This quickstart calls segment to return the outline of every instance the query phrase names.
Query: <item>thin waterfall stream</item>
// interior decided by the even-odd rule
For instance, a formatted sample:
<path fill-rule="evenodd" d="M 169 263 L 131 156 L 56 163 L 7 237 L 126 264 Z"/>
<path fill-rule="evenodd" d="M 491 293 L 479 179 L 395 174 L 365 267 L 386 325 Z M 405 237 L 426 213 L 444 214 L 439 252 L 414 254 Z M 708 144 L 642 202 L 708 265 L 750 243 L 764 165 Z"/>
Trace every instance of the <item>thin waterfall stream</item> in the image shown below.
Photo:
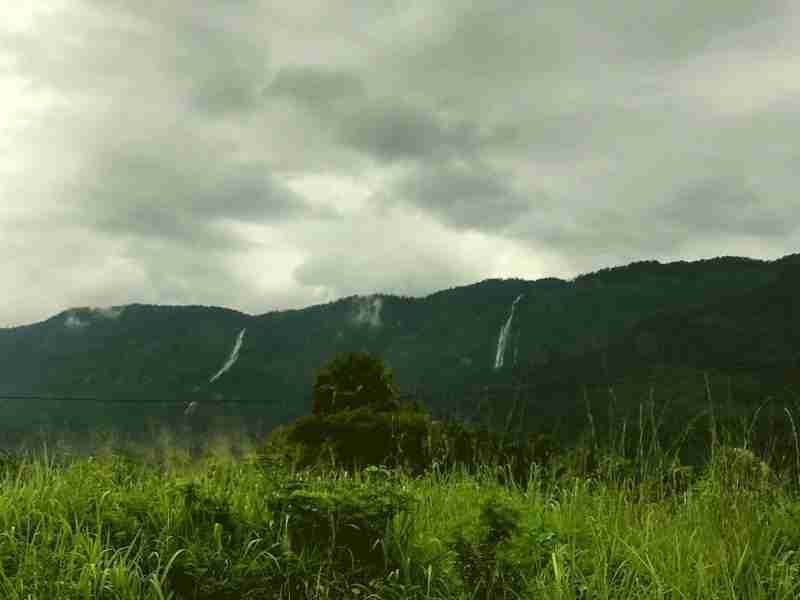
<path fill-rule="evenodd" d="M 498 340 L 494 369 L 502 368 L 504 363 L 504 357 L 508 341 L 509 334 L 515 310 L 516 305 L 522 297 L 524 295 L 520 293 L 512 303 L 509 315 L 505 323 L 501 328 Z"/>
<path fill-rule="evenodd" d="M 213 383 L 217 379 L 223 374 L 231 368 L 238 358 L 239 353 L 246 330 L 246 328 L 241 330 L 238 335 L 232 351 L 226 362 L 217 373 L 210 378 L 209 383 Z"/>

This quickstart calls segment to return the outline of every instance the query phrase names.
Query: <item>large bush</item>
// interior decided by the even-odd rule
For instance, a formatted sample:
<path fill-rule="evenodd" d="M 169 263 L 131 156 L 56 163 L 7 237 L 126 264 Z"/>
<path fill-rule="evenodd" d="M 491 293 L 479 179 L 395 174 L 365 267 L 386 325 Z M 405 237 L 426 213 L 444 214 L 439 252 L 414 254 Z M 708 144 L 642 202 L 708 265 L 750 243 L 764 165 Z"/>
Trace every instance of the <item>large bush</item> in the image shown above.
<path fill-rule="evenodd" d="M 267 502 L 270 511 L 286 523 L 288 550 L 297 555 L 310 546 L 326 550 L 329 556 L 346 560 L 338 565 L 344 568 L 358 566 L 369 569 L 384 566 L 385 546 L 381 545 L 395 515 L 407 511 L 415 499 L 405 491 L 394 488 L 391 484 L 374 482 L 368 484 L 342 480 L 312 489 L 308 483 L 301 480 L 292 480 L 271 494 Z M 346 548 L 346 553 L 337 554 L 337 548 Z"/>
<path fill-rule="evenodd" d="M 391 374 L 380 359 L 365 353 L 350 353 L 337 356 L 322 368 L 314 382 L 312 413 L 274 431 L 261 446 L 261 462 L 272 470 L 283 464 L 293 470 L 327 466 L 346 469 L 374 466 L 402 467 L 412 474 L 419 475 L 434 467 L 446 469 L 462 465 L 474 472 L 482 465 L 503 467 L 497 476 L 504 483 L 526 484 L 533 464 L 547 464 L 556 447 L 547 436 L 532 436 L 526 440 L 511 441 L 498 434 L 485 430 L 474 430 L 455 420 L 434 421 L 418 401 L 402 402 L 398 401 Z"/>
<path fill-rule="evenodd" d="M 392 412 L 378 412 L 368 406 L 324 415 L 311 415 L 298 419 L 287 428 L 286 439 L 289 444 L 300 450 L 295 465 L 301 468 L 332 462 L 344 468 L 363 467 L 372 465 L 405 466 L 412 472 L 419 473 L 426 467 L 428 460 L 425 444 L 430 426 L 430 416 L 405 407 Z"/>

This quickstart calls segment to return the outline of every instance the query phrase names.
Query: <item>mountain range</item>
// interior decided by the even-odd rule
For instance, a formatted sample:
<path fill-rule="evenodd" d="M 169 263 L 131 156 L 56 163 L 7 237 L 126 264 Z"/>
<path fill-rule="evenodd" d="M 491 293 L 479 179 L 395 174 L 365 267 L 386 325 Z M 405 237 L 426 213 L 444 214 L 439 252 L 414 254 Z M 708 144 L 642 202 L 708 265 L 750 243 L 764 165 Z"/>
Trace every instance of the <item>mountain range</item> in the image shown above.
<path fill-rule="evenodd" d="M 414 393 L 434 412 L 480 413 L 488 403 L 518 409 L 525 403 L 525 420 L 570 415 L 587 401 L 586 390 L 603 390 L 635 381 L 652 383 L 702 374 L 735 378 L 756 397 L 771 391 L 800 400 L 800 253 L 772 261 L 727 257 L 689 262 L 644 261 L 582 275 L 572 279 L 491 279 L 417 298 L 383 294 L 350 297 L 301 309 L 253 315 L 218 307 L 129 304 L 105 309 L 71 308 L 36 324 L 0 329 L 0 396 L 86 397 L 113 404 L 198 401 L 200 405 L 248 405 L 270 415 L 274 425 L 310 412 L 310 390 L 317 370 L 337 353 L 359 350 L 382 356 L 403 393 Z"/>

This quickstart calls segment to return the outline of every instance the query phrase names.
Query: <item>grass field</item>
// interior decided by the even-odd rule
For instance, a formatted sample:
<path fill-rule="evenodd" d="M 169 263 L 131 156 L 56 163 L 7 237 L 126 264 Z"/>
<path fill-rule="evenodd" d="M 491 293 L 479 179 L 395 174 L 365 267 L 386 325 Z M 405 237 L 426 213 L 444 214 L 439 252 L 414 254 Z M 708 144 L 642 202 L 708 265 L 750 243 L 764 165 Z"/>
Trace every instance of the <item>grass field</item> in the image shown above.
<path fill-rule="evenodd" d="M 90 599 L 455 598 L 579 598 L 794 599 L 800 594 L 800 494 L 795 471 L 777 474 L 746 450 L 732 450 L 731 436 L 714 428 L 712 460 L 703 468 L 687 469 L 644 434 L 626 443 L 634 449 L 623 458 L 613 443 L 571 449 L 571 458 L 593 451 L 594 469 L 564 468 L 565 461 L 533 466 L 525 482 L 503 477 L 504 465 L 481 464 L 477 470 L 434 468 L 416 478 L 399 469 L 374 468 L 358 471 L 324 468 L 296 471 L 289 465 L 266 464 L 256 445 L 243 438 L 215 437 L 193 451 L 172 433 L 143 445 L 122 445 L 110 435 L 98 436 L 93 453 L 76 452 L 63 440 L 0 459 L 0 597 L 10 600 Z M 369 547 L 346 546 L 356 529 L 368 537 Z"/>

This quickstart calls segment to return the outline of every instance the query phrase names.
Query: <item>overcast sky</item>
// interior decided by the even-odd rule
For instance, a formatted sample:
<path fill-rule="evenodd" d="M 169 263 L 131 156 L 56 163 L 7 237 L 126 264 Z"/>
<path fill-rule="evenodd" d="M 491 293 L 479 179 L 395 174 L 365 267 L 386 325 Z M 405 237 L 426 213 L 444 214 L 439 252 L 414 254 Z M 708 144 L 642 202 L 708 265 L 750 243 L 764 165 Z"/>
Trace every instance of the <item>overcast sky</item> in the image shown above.
<path fill-rule="evenodd" d="M 800 250 L 800 3 L 795 0 L 550 0 L 525 1 L 307 0 L 33 0 L 2 3 L 0 16 L 0 327 L 37 321 L 70 307 L 115 305 L 134 302 L 221 305 L 254 314 L 309 305 L 352 294 L 391 293 L 418 295 L 491 277 L 564 277 L 637 260 L 692 260 L 728 254 L 771 259 Z"/>

